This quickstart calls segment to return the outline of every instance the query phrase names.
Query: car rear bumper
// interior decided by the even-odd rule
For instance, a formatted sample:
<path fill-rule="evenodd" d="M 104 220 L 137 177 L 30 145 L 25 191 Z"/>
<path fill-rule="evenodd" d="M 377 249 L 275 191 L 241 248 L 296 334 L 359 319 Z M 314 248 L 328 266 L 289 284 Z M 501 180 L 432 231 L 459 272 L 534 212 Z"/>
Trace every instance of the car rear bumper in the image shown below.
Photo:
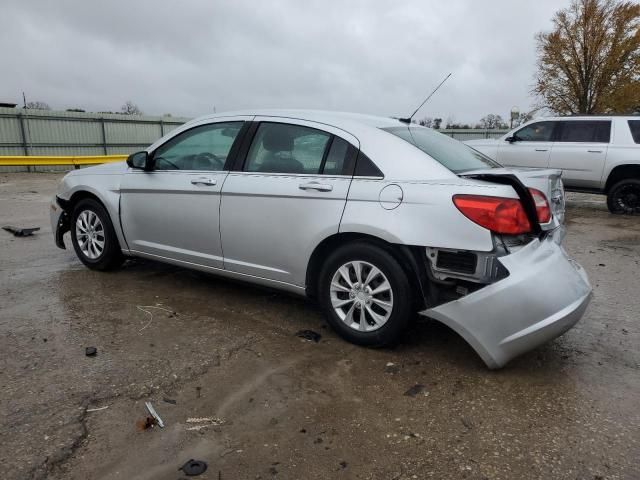
<path fill-rule="evenodd" d="M 591 298 L 591 287 L 584 269 L 568 256 L 559 243 L 564 233 L 559 229 L 544 240 L 535 240 L 514 253 L 498 259 L 510 273 L 508 277 L 454 301 L 426 310 L 420 313 L 442 322 L 457 332 L 471 345 L 490 368 L 500 368 L 513 358 L 559 336 L 572 327 L 582 316 Z"/>

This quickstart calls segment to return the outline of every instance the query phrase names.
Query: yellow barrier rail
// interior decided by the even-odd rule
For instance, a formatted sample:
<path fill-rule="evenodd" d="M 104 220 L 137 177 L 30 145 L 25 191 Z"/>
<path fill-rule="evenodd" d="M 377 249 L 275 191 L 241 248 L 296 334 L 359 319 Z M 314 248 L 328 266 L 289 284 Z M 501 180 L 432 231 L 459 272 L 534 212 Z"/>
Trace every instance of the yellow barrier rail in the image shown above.
<path fill-rule="evenodd" d="M 102 156 L 0 156 L 0 166 L 46 166 L 69 165 L 76 167 L 87 165 L 94 165 L 106 163 L 119 162 L 126 160 L 129 155 L 106 155 Z"/>

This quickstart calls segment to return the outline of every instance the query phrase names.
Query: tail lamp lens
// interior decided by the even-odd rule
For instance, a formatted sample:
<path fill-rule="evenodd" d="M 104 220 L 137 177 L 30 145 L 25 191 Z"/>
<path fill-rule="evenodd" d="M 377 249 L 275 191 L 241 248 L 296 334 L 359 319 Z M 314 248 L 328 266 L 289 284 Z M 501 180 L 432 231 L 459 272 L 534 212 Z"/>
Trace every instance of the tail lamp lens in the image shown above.
<path fill-rule="evenodd" d="M 475 223 L 495 233 L 506 234 L 517 234 L 526 233 L 531 231 L 531 226 L 520 200 L 511 198 L 475 195 L 469 195 L 461 194 L 453 196 L 453 202 L 460 211 L 464 215 Z"/>
<path fill-rule="evenodd" d="M 529 191 L 533 198 L 539 223 L 548 223 L 551 219 L 551 212 L 549 204 L 545 195 L 542 191 L 533 188 L 529 188 Z"/>

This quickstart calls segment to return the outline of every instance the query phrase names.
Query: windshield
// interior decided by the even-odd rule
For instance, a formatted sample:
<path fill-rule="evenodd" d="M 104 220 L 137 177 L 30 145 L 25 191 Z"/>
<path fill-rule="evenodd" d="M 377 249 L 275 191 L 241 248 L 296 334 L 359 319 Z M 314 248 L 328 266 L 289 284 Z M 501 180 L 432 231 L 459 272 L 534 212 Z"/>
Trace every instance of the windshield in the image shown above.
<path fill-rule="evenodd" d="M 479 169 L 494 168 L 501 168 L 499 164 L 481 153 L 452 138 L 428 128 L 407 125 L 407 126 L 390 127 L 382 129 L 412 144 L 453 172 L 457 174 Z"/>

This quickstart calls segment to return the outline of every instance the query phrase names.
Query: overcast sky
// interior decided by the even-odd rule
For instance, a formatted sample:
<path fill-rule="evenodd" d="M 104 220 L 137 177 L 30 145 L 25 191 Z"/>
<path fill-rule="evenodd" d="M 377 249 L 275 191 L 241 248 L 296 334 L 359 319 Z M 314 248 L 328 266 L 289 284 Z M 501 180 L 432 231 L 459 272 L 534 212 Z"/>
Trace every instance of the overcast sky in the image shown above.
<path fill-rule="evenodd" d="M 2 0 L 0 101 L 20 103 L 23 90 L 29 100 L 42 100 L 55 109 L 79 107 L 88 111 L 115 110 L 131 98 L 145 113 L 193 116 L 218 111 L 263 107 L 328 109 L 387 115 L 406 115 L 416 108 L 428 93 L 451 71 L 453 76 L 418 114 L 471 123 L 490 112 L 507 117 L 512 105 L 526 112 L 534 100 L 529 94 L 535 70 L 535 33 L 550 29 L 552 14 L 569 0 L 493 0 L 343 1 L 287 0 L 241 1 L 203 0 L 168 2 L 153 0 L 106 1 L 74 0 Z"/>

